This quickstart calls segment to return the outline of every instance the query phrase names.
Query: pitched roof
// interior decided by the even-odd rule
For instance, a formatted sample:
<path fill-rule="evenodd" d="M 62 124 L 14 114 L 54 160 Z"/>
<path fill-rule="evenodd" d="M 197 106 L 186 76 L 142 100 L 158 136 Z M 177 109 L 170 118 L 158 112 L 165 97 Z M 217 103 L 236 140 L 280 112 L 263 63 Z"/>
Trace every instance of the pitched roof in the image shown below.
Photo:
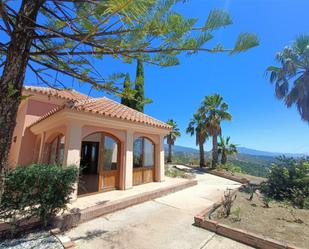
<path fill-rule="evenodd" d="M 83 112 L 97 114 L 104 116 L 118 119 L 147 125 L 167 129 L 171 129 L 171 127 L 165 123 L 147 115 L 105 97 L 101 98 L 92 98 L 82 94 L 74 91 L 75 98 L 67 99 L 74 102 L 69 102 L 65 105 L 56 107 L 44 115 L 32 124 L 31 126 L 38 123 L 52 115 L 66 108 Z M 58 90 L 52 89 L 54 96 L 67 96 L 66 93 L 61 93 L 68 90 Z M 48 88 L 44 88 L 44 91 L 40 91 L 40 93 L 44 94 L 48 94 L 52 93 L 48 91 Z M 86 96 L 86 98 L 77 98 L 77 96 Z M 55 93 L 54 91 L 59 91 Z"/>
<path fill-rule="evenodd" d="M 74 90 L 67 89 L 59 90 L 52 88 L 46 87 L 30 86 L 26 86 L 25 85 L 24 90 L 29 91 L 35 93 L 51 96 L 63 99 L 70 100 L 78 100 L 90 98 L 90 97 L 86 95 L 81 93 Z"/>

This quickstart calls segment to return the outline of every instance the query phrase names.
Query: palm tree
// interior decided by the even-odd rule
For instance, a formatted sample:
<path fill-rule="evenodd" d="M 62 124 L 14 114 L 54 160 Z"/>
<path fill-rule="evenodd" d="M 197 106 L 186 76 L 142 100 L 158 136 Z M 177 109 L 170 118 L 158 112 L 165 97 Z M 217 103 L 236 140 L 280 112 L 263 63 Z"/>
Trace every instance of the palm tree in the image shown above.
<path fill-rule="evenodd" d="M 237 148 L 235 144 L 230 143 L 230 139 L 229 135 L 226 139 L 222 136 L 220 136 L 220 141 L 218 144 L 218 154 L 221 154 L 221 164 L 226 164 L 227 160 L 227 156 L 230 155 L 237 154 L 238 152 Z"/>
<path fill-rule="evenodd" d="M 300 115 L 303 120 L 309 122 L 309 35 L 301 35 L 296 39 L 292 45 L 284 48 L 282 52 L 279 52 L 276 56 L 276 60 L 280 63 L 280 67 L 272 66 L 268 67 L 266 71 L 270 73 L 270 82 L 275 84 L 275 92 L 278 99 L 283 100 L 288 108 L 295 104 L 296 105 Z"/>
<path fill-rule="evenodd" d="M 172 129 L 168 135 L 166 136 L 167 140 L 168 148 L 168 156 L 167 163 L 171 163 L 172 161 L 172 147 L 174 144 L 178 136 L 179 138 L 181 135 L 179 128 L 178 129 L 177 124 L 173 119 L 169 119 L 166 123 L 172 127 Z"/>
<path fill-rule="evenodd" d="M 193 117 L 190 122 L 186 131 L 186 132 L 192 136 L 195 135 L 196 139 L 196 145 L 200 146 L 199 147 L 200 161 L 200 167 L 205 167 L 205 161 L 204 148 L 204 144 L 206 141 L 208 137 L 205 124 L 206 117 L 203 113 L 199 112 L 197 112 L 197 113 L 193 115 Z"/>
<path fill-rule="evenodd" d="M 212 168 L 215 168 L 218 162 L 218 143 L 217 139 L 218 135 L 221 135 L 221 121 L 226 120 L 231 120 L 232 118 L 231 114 L 227 112 L 228 108 L 228 104 L 224 102 L 223 101 L 223 97 L 218 94 L 213 94 L 215 95 L 206 96 L 200 108 L 200 112 L 204 113 L 207 117 L 206 122 L 206 127 L 208 134 L 212 136 Z"/>

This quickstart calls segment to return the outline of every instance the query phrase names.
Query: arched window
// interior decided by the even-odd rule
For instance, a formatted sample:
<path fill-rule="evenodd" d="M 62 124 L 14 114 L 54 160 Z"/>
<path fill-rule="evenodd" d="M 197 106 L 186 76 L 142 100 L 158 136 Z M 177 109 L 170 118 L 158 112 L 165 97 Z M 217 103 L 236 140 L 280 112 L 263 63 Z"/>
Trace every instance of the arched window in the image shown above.
<path fill-rule="evenodd" d="M 134 142 L 133 151 L 133 166 L 134 168 L 145 167 L 153 167 L 154 165 L 154 145 L 152 141 L 146 138 L 142 137 L 139 137 L 141 138 L 137 138 Z"/>
<path fill-rule="evenodd" d="M 116 140 L 111 137 L 107 136 L 104 136 L 104 160 L 103 164 L 104 168 L 105 171 L 116 170 L 117 170 L 118 166 L 118 144 Z"/>
<path fill-rule="evenodd" d="M 49 146 L 49 163 L 51 164 L 53 163 L 62 164 L 64 159 L 64 150 L 65 140 L 63 135 L 58 135 L 57 137 L 53 139 Z"/>

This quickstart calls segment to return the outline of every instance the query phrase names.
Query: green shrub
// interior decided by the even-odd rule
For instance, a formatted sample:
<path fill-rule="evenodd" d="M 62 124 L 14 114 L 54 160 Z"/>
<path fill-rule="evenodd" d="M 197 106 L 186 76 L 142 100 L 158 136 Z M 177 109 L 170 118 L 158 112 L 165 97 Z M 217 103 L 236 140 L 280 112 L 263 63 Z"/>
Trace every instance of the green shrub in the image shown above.
<path fill-rule="evenodd" d="M 165 175 L 169 177 L 175 178 L 182 177 L 180 178 L 184 177 L 185 173 L 184 171 L 179 170 L 175 168 L 170 168 L 166 167 L 165 170 Z"/>
<path fill-rule="evenodd" d="M 0 206 L 0 219 L 17 224 L 20 220 L 25 218 L 28 219 L 33 217 L 37 217 L 42 221 L 44 225 L 47 225 L 51 218 L 61 211 L 65 209 L 70 197 L 74 190 L 74 185 L 78 178 L 78 169 L 74 166 L 63 167 L 56 165 L 44 165 L 34 164 L 27 167 L 18 167 L 5 175 L 4 190 Z"/>
<path fill-rule="evenodd" d="M 227 164 L 220 164 L 218 167 L 218 169 L 229 171 L 233 173 L 239 173 L 243 172 L 241 170 L 241 168 L 230 162 L 225 163 Z"/>
<path fill-rule="evenodd" d="M 270 171 L 267 177 L 268 181 L 262 185 L 261 190 L 267 195 L 277 200 L 287 200 L 292 202 L 296 206 L 301 208 L 305 208 L 307 206 L 309 193 L 309 163 L 308 159 L 301 159 L 297 160 L 292 158 L 287 158 L 283 156 L 278 158 L 278 163 L 272 166 Z"/>
<path fill-rule="evenodd" d="M 238 207 L 233 211 L 231 212 L 232 216 L 231 218 L 232 222 L 239 222 L 241 221 L 241 217 L 240 213 L 241 211 L 240 207 Z"/>

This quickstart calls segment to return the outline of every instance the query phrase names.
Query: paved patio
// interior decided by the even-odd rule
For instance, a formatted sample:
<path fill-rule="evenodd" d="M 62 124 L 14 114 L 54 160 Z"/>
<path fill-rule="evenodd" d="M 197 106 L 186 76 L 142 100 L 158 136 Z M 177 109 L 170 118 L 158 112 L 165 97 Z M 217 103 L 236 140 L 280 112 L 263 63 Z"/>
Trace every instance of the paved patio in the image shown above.
<path fill-rule="evenodd" d="M 251 247 L 217 235 L 209 231 L 193 226 L 193 219 L 194 215 L 213 203 L 221 197 L 226 188 L 235 188 L 239 187 L 239 183 L 205 173 L 197 173 L 198 185 L 183 190 L 169 195 L 128 208 L 106 215 L 84 223 L 66 233 L 75 243 L 77 248 L 90 249 L 90 248 L 131 249 L 192 249 L 247 249 Z"/>
<path fill-rule="evenodd" d="M 162 189 L 183 183 L 189 181 L 181 178 L 175 178 L 165 177 L 165 182 L 154 182 L 141 185 L 135 186 L 131 189 L 125 191 L 121 190 L 117 190 L 95 194 L 87 196 L 81 197 L 74 201 L 68 206 L 70 209 L 74 208 L 85 209 L 97 205 L 106 204 L 110 202 L 117 201 L 130 197 L 132 197 L 144 193 L 154 191 L 159 191 Z"/>

